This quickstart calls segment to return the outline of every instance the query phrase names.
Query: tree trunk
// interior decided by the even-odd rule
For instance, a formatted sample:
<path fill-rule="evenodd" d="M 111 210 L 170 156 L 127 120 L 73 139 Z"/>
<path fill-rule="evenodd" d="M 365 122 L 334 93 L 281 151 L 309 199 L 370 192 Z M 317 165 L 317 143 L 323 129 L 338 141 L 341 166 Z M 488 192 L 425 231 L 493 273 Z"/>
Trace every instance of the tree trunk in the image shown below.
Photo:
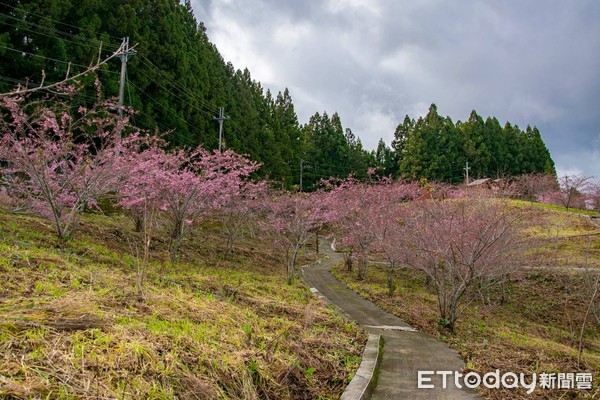
<path fill-rule="evenodd" d="M 233 250 L 234 240 L 232 236 L 228 236 L 227 240 L 227 244 L 226 248 L 225 257 L 227 259 L 230 257 L 233 252 Z"/>
<path fill-rule="evenodd" d="M 388 297 L 392 297 L 395 291 L 396 287 L 394 279 L 395 277 L 395 268 L 393 264 L 390 267 L 388 277 Z"/>
<path fill-rule="evenodd" d="M 295 247 L 291 259 L 288 259 L 287 274 L 287 282 L 289 285 L 293 284 L 295 275 L 295 265 L 297 260 L 299 249 L 299 247 Z"/>
<path fill-rule="evenodd" d="M 578 368 L 581 368 L 581 360 L 583 352 L 584 335 L 587 327 L 587 322 L 591 311 L 599 291 L 600 287 L 600 276 L 596 278 L 596 279 L 592 293 L 584 317 L 581 328 L 579 337 L 578 352 L 578 356 L 577 360 Z"/>
<path fill-rule="evenodd" d="M 181 236 L 177 238 L 176 238 L 171 242 L 170 251 L 170 260 L 172 264 L 177 264 L 178 262 L 178 252 L 181 242 Z"/>
<path fill-rule="evenodd" d="M 348 272 L 352 272 L 353 268 L 353 261 L 351 252 L 344 255 L 345 263 Z"/>
<path fill-rule="evenodd" d="M 170 259 L 173 264 L 176 264 L 178 261 L 178 251 L 182 241 L 183 237 L 184 225 L 184 221 L 177 221 L 172 232 L 170 250 Z"/>
<path fill-rule="evenodd" d="M 137 214 L 133 216 L 135 227 L 135 232 L 140 233 L 142 232 L 143 228 L 143 217 Z"/>
<path fill-rule="evenodd" d="M 364 280 L 366 278 L 367 264 L 367 257 L 365 256 L 366 257 L 361 257 L 359 261 L 358 275 L 358 279 L 360 280 Z"/>

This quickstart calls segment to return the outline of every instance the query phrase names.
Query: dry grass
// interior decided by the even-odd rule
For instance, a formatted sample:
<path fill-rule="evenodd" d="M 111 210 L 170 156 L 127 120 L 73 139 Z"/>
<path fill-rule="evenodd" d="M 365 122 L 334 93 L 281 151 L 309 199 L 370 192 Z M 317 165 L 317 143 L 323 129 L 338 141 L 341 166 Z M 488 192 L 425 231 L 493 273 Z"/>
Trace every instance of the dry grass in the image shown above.
<path fill-rule="evenodd" d="M 573 214 L 534 206 L 527 206 L 527 215 L 530 220 L 530 225 L 526 232 L 530 237 L 535 238 L 535 244 L 527 254 L 527 265 L 537 267 L 562 268 L 566 267 L 587 268 L 600 268 L 600 227 L 590 222 L 589 216 Z"/>
<path fill-rule="evenodd" d="M 275 258 L 259 240 L 247 238 L 230 260 L 223 257 L 224 241 L 214 226 L 207 225 L 201 234 L 187 241 L 182 249 L 182 264 L 170 265 L 167 261 L 167 241 L 156 240 L 153 248 L 154 262 L 150 267 L 144 302 L 139 300 L 136 289 L 135 233 L 130 230 L 130 222 L 124 218 L 86 215 L 80 232 L 70 243 L 62 244 L 55 240 L 50 226 L 37 218 L 0 214 L 0 398 L 83 399 L 90 398 L 147 399 L 296 399 L 337 398 L 358 366 L 365 337 L 363 332 L 317 300 L 301 283 L 289 287 Z"/>
<path fill-rule="evenodd" d="M 597 398 L 600 394 L 598 383 L 600 368 L 600 325 L 591 320 L 587 330 L 581 368 L 577 368 L 577 354 L 578 336 L 585 310 L 585 296 L 581 288 L 583 283 L 581 275 L 565 273 L 527 272 L 513 276 L 505 287 L 506 302 L 501 303 L 499 292 L 493 294 L 493 305 L 485 305 L 480 301 L 473 304 L 459 320 L 453 334 L 438 324 L 437 302 L 433 289 L 427 286 L 425 278 L 409 271 L 401 271 L 397 278 L 398 289 L 393 297 L 388 297 L 386 285 L 386 271 L 382 265 L 371 265 L 366 281 L 358 281 L 339 265 L 334 274 L 351 288 L 389 312 L 400 317 L 418 329 L 432 334 L 450 344 L 460 352 L 467 364 L 468 369 L 484 373 L 499 369 L 505 372 L 567 372 L 594 371 L 595 389 L 591 392 L 537 391 L 529 397 L 521 392 L 490 391 L 481 393 L 488 399 L 508 399 Z"/>

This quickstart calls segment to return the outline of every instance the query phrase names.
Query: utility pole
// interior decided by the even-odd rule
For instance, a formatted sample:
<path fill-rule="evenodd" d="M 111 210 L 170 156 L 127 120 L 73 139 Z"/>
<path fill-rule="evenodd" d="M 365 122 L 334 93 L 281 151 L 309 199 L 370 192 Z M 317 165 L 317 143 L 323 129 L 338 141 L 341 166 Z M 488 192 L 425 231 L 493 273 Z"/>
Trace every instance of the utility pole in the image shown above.
<path fill-rule="evenodd" d="M 219 123 L 219 145 L 218 147 L 220 153 L 222 150 L 223 123 L 226 119 L 227 120 L 231 118 L 225 116 L 224 113 L 224 107 L 220 107 L 219 110 L 219 115 L 218 117 L 214 117 L 213 119 L 218 121 Z"/>
<path fill-rule="evenodd" d="M 123 37 L 123 52 L 119 56 L 121 63 L 120 83 L 119 92 L 119 105 L 118 109 L 119 117 L 123 118 L 124 98 L 125 79 L 126 75 L 127 63 L 129 56 L 133 56 L 137 53 L 134 49 L 129 49 L 129 37 Z"/>
<path fill-rule="evenodd" d="M 303 162 L 304 162 L 301 158 L 300 163 L 300 192 L 304 191 L 303 190 Z"/>
<path fill-rule="evenodd" d="M 465 169 L 466 173 L 466 184 L 468 187 L 469 183 L 469 171 L 471 168 L 469 167 L 469 163 L 467 160 Z"/>

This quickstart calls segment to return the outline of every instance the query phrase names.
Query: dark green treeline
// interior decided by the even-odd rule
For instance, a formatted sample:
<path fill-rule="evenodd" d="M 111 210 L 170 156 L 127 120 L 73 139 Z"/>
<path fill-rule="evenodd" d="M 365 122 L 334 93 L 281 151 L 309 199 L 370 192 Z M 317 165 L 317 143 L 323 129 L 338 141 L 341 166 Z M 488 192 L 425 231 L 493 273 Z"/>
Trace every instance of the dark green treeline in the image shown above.
<path fill-rule="evenodd" d="M 485 120 L 473 110 L 467 121 L 454 123 L 449 117 L 439 116 L 436 105 L 432 104 L 427 115 L 415 121 L 407 115 L 404 120 L 396 129 L 391 149 L 385 149 L 381 144 L 377 152 L 386 163 L 388 172 L 410 179 L 426 178 L 430 180 L 455 183 L 464 181 L 466 162 L 470 164 L 470 177 L 504 177 L 537 172 L 542 173 L 555 174 L 554 163 L 545 145 L 537 128 L 528 126 L 524 131 L 508 122 L 502 127 L 496 117 L 489 117 Z"/>

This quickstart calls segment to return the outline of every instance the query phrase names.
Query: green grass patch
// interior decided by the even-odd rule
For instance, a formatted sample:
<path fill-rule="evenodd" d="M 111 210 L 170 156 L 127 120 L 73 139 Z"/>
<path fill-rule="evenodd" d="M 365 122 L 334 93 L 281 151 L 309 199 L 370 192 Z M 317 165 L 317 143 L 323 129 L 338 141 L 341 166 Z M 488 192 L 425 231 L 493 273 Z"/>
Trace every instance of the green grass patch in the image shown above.
<path fill-rule="evenodd" d="M 556 205 L 535 202 L 531 202 L 523 200 L 511 200 L 511 203 L 518 206 L 528 206 L 537 207 L 542 209 L 575 214 L 589 216 L 597 216 L 598 213 L 592 210 L 587 210 L 583 209 L 573 208 L 566 209 L 565 207 Z"/>

